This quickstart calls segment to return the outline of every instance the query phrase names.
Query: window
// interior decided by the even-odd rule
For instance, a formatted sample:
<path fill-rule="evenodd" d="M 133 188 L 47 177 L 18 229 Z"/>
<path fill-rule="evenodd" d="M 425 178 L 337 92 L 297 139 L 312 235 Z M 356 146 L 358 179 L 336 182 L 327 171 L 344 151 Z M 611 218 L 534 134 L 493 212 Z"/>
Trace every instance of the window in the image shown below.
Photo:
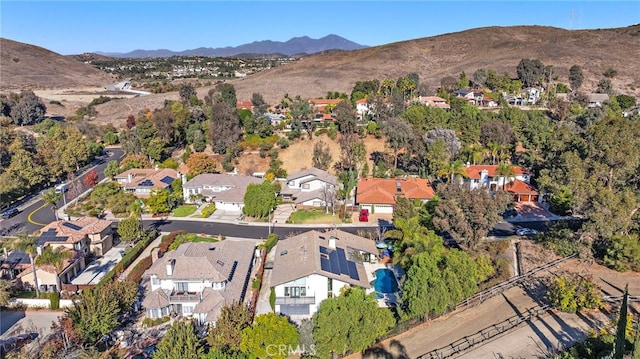
<path fill-rule="evenodd" d="M 160 283 L 159 279 L 155 276 L 152 276 L 151 279 L 152 285 L 159 285 Z"/>
<path fill-rule="evenodd" d="M 306 296 L 306 287 L 286 287 L 284 288 L 285 296 L 296 297 L 302 297 Z"/>
<path fill-rule="evenodd" d="M 183 304 L 182 309 L 183 314 L 191 314 L 193 311 L 194 306 L 186 306 L 184 305 Z"/>
<path fill-rule="evenodd" d="M 187 292 L 188 290 L 188 283 L 186 282 L 176 282 L 175 285 L 176 291 L 179 292 Z"/>
<path fill-rule="evenodd" d="M 333 287 L 332 278 L 328 278 L 327 282 L 327 286 L 328 292 L 332 293 L 331 292 L 333 291 Z"/>
<path fill-rule="evenodd" d="M 307 183 L 306 183 L 302 185 L 302 188 L 305 189 L 309 189 L 310 187 L 311 186 Z"/>

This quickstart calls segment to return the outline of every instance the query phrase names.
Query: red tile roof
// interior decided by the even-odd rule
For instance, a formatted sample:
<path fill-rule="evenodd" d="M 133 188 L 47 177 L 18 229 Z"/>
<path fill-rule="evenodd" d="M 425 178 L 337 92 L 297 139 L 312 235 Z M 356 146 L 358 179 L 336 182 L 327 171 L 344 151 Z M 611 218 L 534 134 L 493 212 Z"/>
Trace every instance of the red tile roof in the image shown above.
<path fill-rule="evenodd" d="M 516 194 L 535 195 L 539 195 L 539 191 L 534 187 L 524 182 L 519 180 L 515 180 L 515 181 L 511 183 L 506 186 L 506 191 L 512 193 Z"/>
<path fill-rule="evenodd" d="M 495 176 L 495 172 L 498 166 L 496 165 L 470 165 L 464 168 L 464 170 L 470 179 L 481 179 L 481 173 L 484 169 L 488 172 L 488 176 L 492 177 Z M 519 166 L 513 166 L 514 175 L 522 175 L 526 173 L 523 168 Z"/>
<path fill-rule="evenodd" d="M 238 101 L 236 107 L 238 109 L 247 109 L 252 110 L 253 106 L 252 102 L 250 101 Z"/>
<path fill-rule="evenodd" d="M 395 204 L 396 196 L 401 195 L 410 199 L 432 199 L 434 195 L 434 191 L 426 179 L 416 178 L 399 178 L 395 179 L 367 178 L 363 178 L 358 182 L 356 198 L 359 203 L 388 204 Z"/>

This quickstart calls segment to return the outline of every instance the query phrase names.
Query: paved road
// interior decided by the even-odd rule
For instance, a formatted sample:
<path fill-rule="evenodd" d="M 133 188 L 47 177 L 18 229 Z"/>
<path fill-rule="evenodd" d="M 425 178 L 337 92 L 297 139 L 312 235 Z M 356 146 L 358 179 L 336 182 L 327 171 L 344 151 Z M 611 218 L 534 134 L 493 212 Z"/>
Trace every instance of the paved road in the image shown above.
<path fill-rule="evenodd" d="M 41 228 L 43 224 L 47 224 L 55 220 L 55 215 L 50 206 L 44 206 L 44 202 L 38 196 L 18 206 L 20 212 L 17 216 L 4 220 L 0 220 L 0 235 L 7 235 L 21 233 L 26 231 L 31 233 Z M 92 164 L 83 169 L 83 175 L 76 178 L 82 189 L 80 193 L 88 189 L 82 181 L 85 172 L 91 169 L 96 171 L 100 181 L 104 178 L 103 170 L 108 162 L 113 159 L 120 159 L 124 152 L 119 148 L 108 148 L 107 150 L 113 153 L 112 156 L 97 160 Z M 74 199 L 68 191 L 66 194 L 66 201 L 70 201 Z M 65 203 L 62 199 L 58 204 L 58 208 Z M 31 223 L 28 217 L 31 213 Z"/>
<path fill-rule="evenodd" d="M 56 312 L 56 311 L 43 310 L 37 311 L 12 311 L 0 310 L 0 339 L 5 339 L 20 334 L 36 332 L 40 334 L 39 339 L 51 333 L 51 328 L 52 322 L 57 321 L 59 316 L 65 315 L 63 311 Z"/>

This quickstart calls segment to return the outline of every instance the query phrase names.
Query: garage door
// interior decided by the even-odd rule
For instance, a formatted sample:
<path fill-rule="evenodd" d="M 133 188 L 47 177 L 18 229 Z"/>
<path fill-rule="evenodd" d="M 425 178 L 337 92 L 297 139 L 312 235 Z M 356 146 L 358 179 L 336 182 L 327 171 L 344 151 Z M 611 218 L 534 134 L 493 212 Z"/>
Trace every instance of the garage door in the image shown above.
<path fill-rule="evenodd" d="M 309 315 L 310 313 L 310 305 L 306 304 L 308 305 L 280 305 L 280 313 L 287 315 Z"/>
<path fill-rule="evenodd" d="M 393 213 L 393 207 L 392 205 L 380 204 L 376 204 L 373 212 L 375 213 L 382 214 L 388 214 Z"/>

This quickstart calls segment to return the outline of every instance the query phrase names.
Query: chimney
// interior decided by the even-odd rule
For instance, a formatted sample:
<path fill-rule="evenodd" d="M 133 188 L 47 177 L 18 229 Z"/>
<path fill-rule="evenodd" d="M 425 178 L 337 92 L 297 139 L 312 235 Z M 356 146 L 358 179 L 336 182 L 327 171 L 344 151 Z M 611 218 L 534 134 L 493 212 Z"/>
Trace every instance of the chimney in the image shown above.
<path fill-rule="evenodd" d="M 333 249 L 337 248 L 336 247 L 336 242 L 337 238 L 333 236 L 331 236 L 329 240 L 329 247 Z"/>
<path fill-rule="evenodd" d="M 155 171 L 159 171 L 160 167 L 159 169 L 159 165 L 156 164 L 154 167 Z"/>
<path fill-rule="evenodd" d="M 466 165 L 467 168 L 470 167 L 470 162 L 468 161 L 467 160 Z"/>
<path fill-rule="evenodd" d="M 133 172 L 130 172 L 127 176 L 127 183 L 131 183 L 133 180 L 134 176 Z"/>
<path fill-rule="evenodd" d="M 175 259 L 171 259 L 167 261 L 166 270 L 168 276 L 172 276 L 175 265 Z"/>

